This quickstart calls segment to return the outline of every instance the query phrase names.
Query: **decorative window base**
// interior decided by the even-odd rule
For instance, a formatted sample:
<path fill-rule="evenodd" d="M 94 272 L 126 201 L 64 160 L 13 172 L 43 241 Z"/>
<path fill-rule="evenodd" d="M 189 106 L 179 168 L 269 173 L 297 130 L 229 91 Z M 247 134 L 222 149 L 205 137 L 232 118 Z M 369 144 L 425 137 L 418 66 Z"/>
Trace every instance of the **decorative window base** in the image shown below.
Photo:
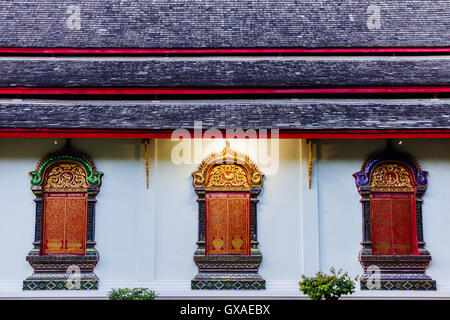
<path fill-rule="evenodd" d="M 198 274 L 191 282 L 191 289 L 195 290 L 197 289 L 202 290 L 206 289 L 221 290 L 260 290 L 265 289 L 265 280 L 261 278 L 258 274 L 249 274 L 251 273 L 244 274 L 218 273 L 216 274 L 210 273 L 206 274 Z"/>
<path fill-rule="evenodd" d="M 71 274 L 63 273 L 45 273 L 43 274 L 34 274 L 23 281 L 23 290 L 97 290 L 99 281 L 98 277 L 94 273 L 88 274 L 81 274 L 79 278 L 71 280 Z M 67 284 L 71 283 L 75 283 L 76 280 L 79 285 L 73 286 Z"/>
<path fill-rule="evenodd" d="M 425 274 L 425 270 L 431 261 L 431 257 L 428 253 L 423 255 L 361 255 L 360 260 L 365 273 L 361 276 L 360 281 L 361 290 L 436 290 L 436 281 Z M 378 270 L 380 272 L 373 272 Z"/>
<path fill-rule="evenodd" d="M 374 287 L 374 280 L 373 275 L 364 274 L 360 280 L 360 284 L 361 290 L 418 290 L 422 291 L 431 290 L 431 291 L 436 290 L 436 281 L 425 275 L 421 277 L 415 274 L 412 279 L 408 275 L 403 279 L 398 279 L 399 277 L 403 277 L 404 275 L 393 274 L 391 275 L 386 274 L 381 276 L 376 279 L 379 285 L 376 287 Z"/>
<path fill-rule="evenodd" d="M 213 289 L 222 290 L 226 289 L 233 290 L 260 290 L 265 289 L 265 280 L 257 272 L 262 260 L 262 255 L 256 250 L 252 250 L 252 255 L 247 256 L 231 255 L 208 255 L 198 254 L 194 256 L 194 261 L 199 270 L 199 272 L 191 282 L 191 289 Z"/>
<path fill-rule="evenodd" d="M 98 289 L 98 284 L 99 280 L 93 271 L 99 259 L 98 253 L 94 250 L 90 249 L 85 256 L 70 256 L 66 255 L 62 256 L 39 256 L 33 249 L 26 259 L 34 269 L 34 273 L 23 281 L 23 290 L 94 290 Z"/>

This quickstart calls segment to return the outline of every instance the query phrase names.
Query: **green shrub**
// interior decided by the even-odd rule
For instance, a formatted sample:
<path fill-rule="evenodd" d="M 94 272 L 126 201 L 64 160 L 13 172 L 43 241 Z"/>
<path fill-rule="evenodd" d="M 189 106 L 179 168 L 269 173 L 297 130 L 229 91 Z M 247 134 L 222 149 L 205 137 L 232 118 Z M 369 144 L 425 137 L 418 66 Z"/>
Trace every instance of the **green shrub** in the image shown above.
<path fill-rule="evenodd" d="M 112 289 L 108 294 L 109 301 L 110 300 L 155 300 L 158 296 L 155 292 L 146 288 L 136 288 L 132 289 L 126 288 L 121 288 L 117 289 Z"/>
<path fill-rule="evenodd" d="M 355 285 L 355 281 L 357 281 L 357 276 L 354 280 L 350 278 L 347 272 L 343 274 L 341 269 L 336 272 L 334 268 L 329 269 L 332 274 L 328 275 L 318 271 L 314 277 L 307 277 L 302 274 L 302 281 L 299 282 L 300 291 L 309 296 L 313 300 L 322 300 L 323 298 L 326 300 L 335 300 L 339 299 L 341 295 L 351 294 L 354 293 Z"/>

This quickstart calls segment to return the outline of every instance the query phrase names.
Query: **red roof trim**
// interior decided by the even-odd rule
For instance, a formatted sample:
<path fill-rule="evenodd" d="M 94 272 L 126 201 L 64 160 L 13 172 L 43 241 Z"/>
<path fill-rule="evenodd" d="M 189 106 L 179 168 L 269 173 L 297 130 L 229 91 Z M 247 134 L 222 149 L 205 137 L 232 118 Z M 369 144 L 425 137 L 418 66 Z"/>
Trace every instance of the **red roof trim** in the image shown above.
<path fill-rule="evenodd" d="M 450 86 L 398 86 L 394 87 L 342 87 L 308 88 L 245 88 L 241 87 L 235 88 L 231 87 L 225 88 L 161 88 L 133 87 L 103 88 L 99 87 L 87 88 L 70 88 L 64 87 L 59 88 L 7 87 L 0 87 L 0 94 L 29 95 L 120 95 L 193 95 L 216 94 L 291 94 L 326 93 L 342 94 L 343 93 L 431 93 L 450 92 Z"/>
<path fill-rule="evenodd" d="M 31 54 L 90 54 L 94 55 L 101 54 L 190 54 L 315 54 L 358 53 L 366 54 L 371 53 L 450 53 L 450 47 L 394 47 L 390 48 L 386 47 L 380 48 L 38 48 L 0 47 L 0 53 Z"/>

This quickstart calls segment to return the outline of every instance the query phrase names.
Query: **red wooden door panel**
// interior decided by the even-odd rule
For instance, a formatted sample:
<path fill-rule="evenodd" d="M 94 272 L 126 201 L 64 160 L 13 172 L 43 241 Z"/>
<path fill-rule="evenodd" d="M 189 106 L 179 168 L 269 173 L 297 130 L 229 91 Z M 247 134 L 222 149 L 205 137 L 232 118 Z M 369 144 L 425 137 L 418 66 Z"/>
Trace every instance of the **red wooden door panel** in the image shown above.
<path fill-rule="evenodd" d="M 250 194 L 230 194 L 227 202 L 228 218 L 228 231 L 227 235 L 228 239 L 227 243 L 228 247 L 228 253 L 233 254 L 241 254 L 246 255 L 250 254 L 250 236 L 249 232 L 250 208 Z"/>
<path fill-rule="evenodd" d="M 405 255 L 412 255 L 417 254 L 417 241 L 415 217 L 415 198 L 413 193 L 373 193 L 371 196 L 371 230 L 372 252 L 376 255 L 392 254 Z"/>
<path fill-rule="evenodd" d="M 227 194 L 207 194 L 206 197 L 206 254 L 226 254 L 227 252 L 226 248 L 227 234 Z"/>
<path fill-rule="evenodd" d="M 413 203 L 413 197 L 407 197 L 403 198 L 396 198 L 392 200 L 392 208 L 393 216 L 392 214 L 393 226 L 393 254 L 416 254 L 417 248 L 417 240 L 415 222 L 415 207 Z"/>
<path fill-rule="evenodd" d="M 372 230 L 371 230 L 372 248 L 373 254 L 392 254 L 392 226 L 391 199 L 373 198 L 371 202 L 371 222 Z"/>
<path fill-rule="evenodd" d="M 250 255 L 250 193 L 221 193 L 215 192 L 206 194 L 206 242 L 205 246 L 206 250 L 206 254 L 233 254 Z"/>
<path fill-rule="evenodd" d="M 65 250 L 67 254 L 82 254 L 85 252 L 85 248 L 87 220 L 87 200 L 85 195 L 72 195 L 66 198 L 66 217 L 65 240 Z"/>
<path fill-rule="evenodd" d="M 44 216 L 43 231 L 42 240 L 43 238 L 42 254 L 85 254 L 87 219 L 87 194 L 69 193 L 48 193 L 44 195 Z"/>
<path fill-rule="evenodd" d="M 43 240 L 43 254 L 58 254 L 64 252 L 64 239 L 65 217 L 65 194 L 56 194 L 52 195 L 44 195 L 44 209 Z"/>

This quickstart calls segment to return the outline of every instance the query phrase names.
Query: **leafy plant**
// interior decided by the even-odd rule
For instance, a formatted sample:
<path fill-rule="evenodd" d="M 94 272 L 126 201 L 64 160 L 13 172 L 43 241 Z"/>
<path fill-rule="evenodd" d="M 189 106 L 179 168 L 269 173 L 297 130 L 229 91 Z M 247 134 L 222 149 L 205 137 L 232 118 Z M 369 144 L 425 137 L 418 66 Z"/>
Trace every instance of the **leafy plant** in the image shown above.
<path fill-rule="evenodd" d="M 155 300 L 158 296 L 155 292 L 146 288 L 135 288 L 131 289 L 127 288 L 121 288 L 117 289 L 112 289 L 108 294 L 108 299 L 111 300 Z"/>
<path fill-rule="evenodd" d="M 323 298 L 326 300 L 335 300 L 339 299 L 341 295 L 351 294 L 354 293 L 355 285 L 355 281 L 357 281 L 357 276 L 355 279 L 351 279 L 347 272 L 342 274 L 342 268 L 337 271 L 333 268 L 329 269 L 332 274 L 328 275 L 318 271 L 314 277 L 307 277 L 302 274 L 302 281 L 299 282 L 300 291 L 307 295 L 313 300 L 322 300 Z"/>

